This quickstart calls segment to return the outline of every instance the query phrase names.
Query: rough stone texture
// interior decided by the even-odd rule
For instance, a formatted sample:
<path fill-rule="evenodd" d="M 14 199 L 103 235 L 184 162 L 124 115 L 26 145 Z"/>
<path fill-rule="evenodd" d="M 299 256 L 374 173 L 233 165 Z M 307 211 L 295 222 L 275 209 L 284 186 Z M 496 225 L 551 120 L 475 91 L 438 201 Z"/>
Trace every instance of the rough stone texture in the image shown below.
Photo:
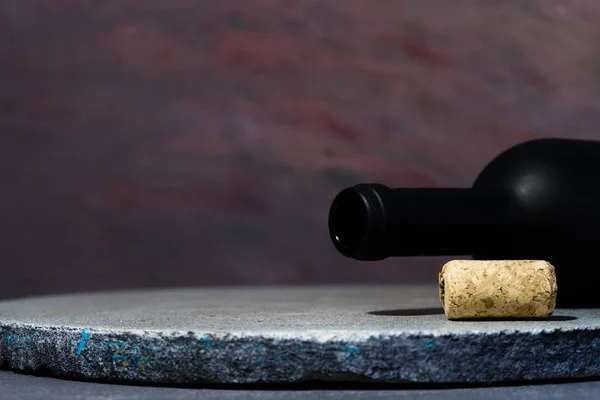
<path fill-rule="evenodd" d="M 545 318 L 552 314 L 556 306 L 557 290 L 557 284 L 554 266 L 545 261 L 537 260 L 453 260 L 444 265 L 440 274 L 440 299 L 443 303 L 445 315 L 450 319 L 503 318 Z"/>
<path fill-rule="evenodd" d="M 204 383 L 280 383 L 319 379 L 386 382 L 493 382 L 600 376 L 600 310 L 559 310 L 549 321 L 511 321 L 459 322 L 446 320 L 437 297 L 437 287 L 381 287 L 182 290 L 110 293 L 24 299 L 0 303 L 0 363 L 13 370 L 51 374 L 55 376 L 113 381 L 183 384 Z"/>

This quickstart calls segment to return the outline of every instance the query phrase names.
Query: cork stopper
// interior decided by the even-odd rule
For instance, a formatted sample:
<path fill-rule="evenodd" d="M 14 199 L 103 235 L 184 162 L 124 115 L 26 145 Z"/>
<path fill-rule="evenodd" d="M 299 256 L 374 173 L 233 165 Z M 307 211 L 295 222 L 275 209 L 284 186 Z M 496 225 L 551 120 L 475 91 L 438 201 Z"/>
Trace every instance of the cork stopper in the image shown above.
<path fill-rule="evenodd" d="M 445 264 L 439 276 L 439 295 L 447 318 L 452 320 L 490 318 L 505 318 L 536 319 L 549 317 L 555 309 L 557 293 L 557 285 L 554 267 L 548 262 L 540 260 L 500 260 L 490 261 L 468 260 L 454 260 Z"/>

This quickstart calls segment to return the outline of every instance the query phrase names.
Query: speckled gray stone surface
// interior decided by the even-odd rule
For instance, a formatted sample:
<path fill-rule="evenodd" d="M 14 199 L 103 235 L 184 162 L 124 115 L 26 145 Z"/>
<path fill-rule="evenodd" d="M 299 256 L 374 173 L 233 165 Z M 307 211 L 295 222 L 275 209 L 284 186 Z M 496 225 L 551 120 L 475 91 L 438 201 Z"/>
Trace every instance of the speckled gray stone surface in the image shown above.
<path fill-rule="evenodd" d="M 442 313 L 435 286 L 396 287 L 354 287 L 210 289 L 105 293 L 22 299 L 0 303 L 0 363 L 4 368 L 74 378 L 126 382 L 184 384 L 207 383 L 281 383 L 308 380 L 351 380 L 385 382 L 496 382 L 600 376 L 600 310 L 560 310 L 548 321 L 448 321 Z"/>

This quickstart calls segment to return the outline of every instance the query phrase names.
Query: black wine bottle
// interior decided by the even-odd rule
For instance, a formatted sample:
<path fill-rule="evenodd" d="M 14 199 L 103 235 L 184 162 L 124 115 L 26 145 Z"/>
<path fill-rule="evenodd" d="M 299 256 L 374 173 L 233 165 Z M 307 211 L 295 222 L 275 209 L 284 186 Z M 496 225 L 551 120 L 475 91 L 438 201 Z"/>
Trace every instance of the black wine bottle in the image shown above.
<path fill-rule="evenodd" d="M 359 260 L 372 261 L 401 256 L 472 256 L 477 259 L 541 259 L 552 263 L 556 269 L 559 290 L 557 304 L 561 307 L 585 307 L 600 306 L 600 213 L 600 141 L 560 139 L 538 139 L 511 147 L 492 160 L 481 172 L 471 188 L 390 188 L 381 184 L 360 184 L 343 190 L 334 198 L 329 215 L 329 229 L 332 241 L 339 252 L 345 256 Z"/>

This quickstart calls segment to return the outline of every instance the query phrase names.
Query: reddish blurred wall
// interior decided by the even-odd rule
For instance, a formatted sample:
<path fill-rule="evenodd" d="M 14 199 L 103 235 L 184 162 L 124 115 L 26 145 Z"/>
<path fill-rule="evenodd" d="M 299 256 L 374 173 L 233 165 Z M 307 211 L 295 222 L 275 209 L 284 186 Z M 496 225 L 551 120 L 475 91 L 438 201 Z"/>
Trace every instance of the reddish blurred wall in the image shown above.
<path fill-rule="evenodd" d="M 330 244 L 325 222 L 330 201 L 341 187 L 364 181 L 379 181 L 395 186 L 467 186 L 486 162 L 504 148 L 531 138 L 550 136 L 600 138 L 600 4 L 595 0 L 418 0 L 346 0 L 342 1 L 284 0 L 219 1 L 197 0 L 0 0 L 0 220 L 1 297 L 54 292 L 143 287 L 236 284 L 284 284 L 436 281 L 442 259 L 396 260 L 367 264 L 341 258 Z"/>

